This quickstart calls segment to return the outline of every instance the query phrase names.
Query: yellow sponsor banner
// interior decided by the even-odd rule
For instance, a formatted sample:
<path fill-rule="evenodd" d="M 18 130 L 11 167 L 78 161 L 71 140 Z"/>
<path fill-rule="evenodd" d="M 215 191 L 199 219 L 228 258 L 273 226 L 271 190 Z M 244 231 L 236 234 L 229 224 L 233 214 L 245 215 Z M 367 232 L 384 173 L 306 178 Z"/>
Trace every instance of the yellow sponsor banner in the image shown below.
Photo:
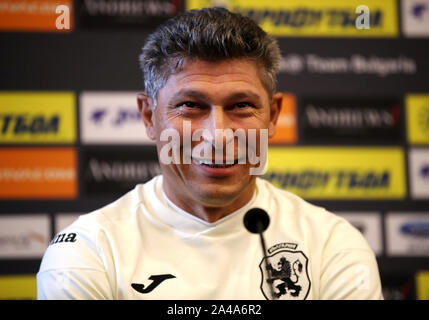
<path fill-rule="evenodd" d="M 75 97 L 74 92 L 0 92 L 0 143 L 33 143 L 37 144 L 54 143 L 74 143 L 76 139 L 76 125 L 75 102 Z"/>
<path fill-rule="evenodd" d="M 407 125 L 407 132 L 408 140 L 410 144 L 429 144 L 429 93 L 427 94 L 410 94 L 406 95 L 406 103 Z"/>
<path fill-rule="evenodd" d="M 308 199 L 403 199 L 406 195 L 406 182 L 403 149 L 395 147 L 376 147 L 372 148 L 356 147 L 270 147 L 268 154 L 268 168 L 266 173 L 263 177 L 278 187 L 286 190 Z"/>
<path fill-rule="evenodd" d="M 0 300 L 13 299 L 31 299 L 35 300 L 37 298 L 37 294 L 36 275 L 8 275 L 6 276 L 0 276 Z"/>
<path fill-rule="evenodd" d="M 188 0 L 186 10 L 198 8 L 220 6 L 253 18 L 267 33 L 277 36 L 311 37 L 398 37 L 397 7 L 396 0 L 373 0 L 365 2 L 361 0 L 322 0 L 318 1 L 306 0 L 275 0 L 271 1 L 249 0 L 226 0 L 222 1 L 212 0 Z M 361 28 L 365 11 L 368 13 L 369 29 Z M 369 12 L 364 9 L 362 5 L 366 6 Z M 359 27 L 355 26 L 357 19 Z"/>
<path fill-rule="evenodd" d="M 415 297 L 419 300 L 429 300 L 429 271 L 419 271 L 416 275 L 416 291 L 417 297 Z"/>

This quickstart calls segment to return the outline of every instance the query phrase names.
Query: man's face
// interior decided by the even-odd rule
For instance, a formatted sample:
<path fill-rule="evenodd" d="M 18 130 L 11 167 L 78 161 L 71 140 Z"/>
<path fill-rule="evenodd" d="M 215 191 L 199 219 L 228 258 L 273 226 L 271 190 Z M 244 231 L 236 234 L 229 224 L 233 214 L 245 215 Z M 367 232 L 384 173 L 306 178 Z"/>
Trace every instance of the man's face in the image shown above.
<path fill-rule="evenodd" d="M 273 136 L 280 106 L 278 95 L 271 101 L 260 79 L 260 74 L 257 64 L 253 61 L 241 59 L 213 63 L 197 60 L 190 60 L 185 63 L 180 71 L 170 76 L 164 87 L 159 90 L 157 97 L 157 106 L 155 110 L 143 107 L 140 99 L 146 99 L 146 105 L 150 105 L 148 98 L 139 96 L 139 104 L 147 128 L 148 136 L 155 140 L 159 154 L 168 142 L 159 139 L 164 129 L 175 129 L 181 135 L 180 163 L 164 164 L 161 158 L 160 163 L 164 179 L 164 189 L 173 201 L 186 203 L 192 201 L 207 207 L 226 207 L 240 199 L 250 199 L 254 189 L 255 176 L 248 173 L 252 166 L 247 160 L 245 165 L 237 163 L 239 157 L 243 157 L 243 150 L 239 151 L 237 137 L 234 141 L 234 164 L 226 166 L 214 166 L 216 152 L 222 151 L 214 148 L 214 139 L 220 130 L 231 129 L 234 133 L 238 128 L 245 132 L 247 141 L 248 129 L 255 129 L 257 140 L 261 129 L 268 129 L 268 137 Z M 192 158 L 191 164 L 183 164 L 183 139 L 185 122 L 191 125 L 191 134 L 198 130 L 206 132 L 200 140 L 191 142 L 192 149 L 201 144 L 212 149 L 212 159 L 197 156 Z M 227 140 L 223 138 L 223 157 L 226 157 Z"/>

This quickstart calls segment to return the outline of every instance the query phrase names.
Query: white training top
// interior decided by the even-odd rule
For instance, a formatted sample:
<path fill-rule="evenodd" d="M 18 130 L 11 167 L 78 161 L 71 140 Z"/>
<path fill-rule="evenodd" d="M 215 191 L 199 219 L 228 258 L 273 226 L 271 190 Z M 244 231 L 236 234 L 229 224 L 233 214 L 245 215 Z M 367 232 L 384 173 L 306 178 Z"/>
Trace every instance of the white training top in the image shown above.
<path fill-rule="evenodd" d="M 363 236 L 344 219 L 315 206 L 288 192 L 275 187 L 265 180 L 257 178 L 255 195 L 249 203 L 237 211 L 214 223 L 207 223 L 175 206 L 164 194 L 162 186 L 162 176 L 157 176 L 147 183 L 138 185 L 131 191 L 116 201 L 94 212 L 83 215 L 53 239 L 43 258 L 37 277 L 37 299 L 195 299 L 207 300 L 232 299 L 382 299 L 380 279 L 375 257 Z M 267 266 L 263 258 L 259 235 L 247 232 L 243 224 L 244 214 L 252 207 L 263 208 L 270 215 L 270 224 L 264 235 L 268 258 Z M 271 297 L 271 284 L 274 293 Z"/>

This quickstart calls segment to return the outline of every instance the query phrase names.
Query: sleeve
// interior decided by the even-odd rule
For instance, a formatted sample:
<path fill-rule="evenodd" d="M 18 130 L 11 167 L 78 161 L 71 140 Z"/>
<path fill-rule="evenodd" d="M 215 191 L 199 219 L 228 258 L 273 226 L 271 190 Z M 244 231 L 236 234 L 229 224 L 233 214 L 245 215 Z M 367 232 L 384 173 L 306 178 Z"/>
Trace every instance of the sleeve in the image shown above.
<path fill-rule="evenodd" d="M 320 298 L 323 300 L 379 300 L 383 299 L 381 283 L 376 258 L 362 234 L 355 228 L 344 221 L 335 228 L 325 247 L 321 270 L 321 275 Z"/>
<path fill-rule="evenodd" d="M 93 235 L 87 230 L 74 224 L 55 236 L 51 242 L 44 255 L 42 261 L 37 277 L 37 296 L 38 300 L 52 299 L 58 300 L 73 299 L 113 299 L 112 289 L 112 285 L 109 281 L 105 264 L 106 259 L 102 255 L 96 243 L 103 240 L 99 232 Z"/>

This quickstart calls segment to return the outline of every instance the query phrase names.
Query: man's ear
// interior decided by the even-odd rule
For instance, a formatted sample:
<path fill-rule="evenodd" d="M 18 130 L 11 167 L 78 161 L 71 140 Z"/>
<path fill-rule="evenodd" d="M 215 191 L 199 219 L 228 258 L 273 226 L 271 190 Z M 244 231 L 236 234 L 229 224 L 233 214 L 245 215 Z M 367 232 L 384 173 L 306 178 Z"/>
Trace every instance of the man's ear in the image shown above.
<path fill-rule="evenodd" d="M 268 134 L 269 138 L 271 138 L 275 136 L 277 123 L 280 113 L 282 105 L 282 102 L 283 94 L 279 92 L 273 95 L 271 103 L 270 116 L 270 122 L 268 130 Z"/>
<path fill-rule="evenodd" d="M 137 95 L 137 101 L 139 110 L 146 128 L 146 132 L 148 137 L 152 140 L 155 140 L 156 138 L 153 119 L 154 116 L 153 103 L 152 99 L 147 96 L 146 94 L 141 93 Z"/>

